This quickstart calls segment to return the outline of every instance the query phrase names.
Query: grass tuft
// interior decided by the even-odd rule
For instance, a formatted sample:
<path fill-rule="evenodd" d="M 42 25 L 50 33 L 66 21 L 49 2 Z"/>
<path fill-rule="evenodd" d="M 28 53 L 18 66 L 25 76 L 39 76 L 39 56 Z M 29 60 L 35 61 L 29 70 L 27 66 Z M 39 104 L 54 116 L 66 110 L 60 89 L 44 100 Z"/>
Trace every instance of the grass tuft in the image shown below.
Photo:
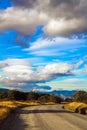
<path fill-rule="evenodd" d="M 71 102 L 73 103 L 65 104 L 64 107 L 65 109 L 70 110 L 74 112 L 82 114 L 86 114 L 87 112 L 87 104 L 78 102 Z"/>

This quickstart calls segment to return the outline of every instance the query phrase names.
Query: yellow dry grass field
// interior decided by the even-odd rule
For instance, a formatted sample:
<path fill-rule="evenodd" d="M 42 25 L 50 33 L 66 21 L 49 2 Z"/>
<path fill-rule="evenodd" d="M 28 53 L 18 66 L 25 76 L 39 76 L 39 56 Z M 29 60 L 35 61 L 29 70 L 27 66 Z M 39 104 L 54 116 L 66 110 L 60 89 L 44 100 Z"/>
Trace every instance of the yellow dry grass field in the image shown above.
<path fill-rule="evenodd" d="M 13 109 L 17 107 L 20 107 L 30 105 L 28 106 L 35 105 L 39 105 L 39 103 L 34 101 L 35 102 L 31 102 L 19 101 L 0 101 L 0 106 L 4 107 L 8 107 L 12 109 L 13 107 Z"/>
<path fill-rule="evenodd" d="M 71 102 L 73 103 L 65 104 L 64 107 L 65 109 L 70 110 L 74 112 L 75 112 L 79 113 L 81 109 L 82 110 L 84 110 L 87 114 L 87 104 L 78 102 Z"/>
<path fill-rule="evenodd" d="M 37 102 L 27 102 L 19 101 L 21 102 L 17 101 L 0 101 L 0 123 L 9 115 L 10 111 L 18 107 L 31 106 L 35 105 L 39 105 L 39 103 Z"/>

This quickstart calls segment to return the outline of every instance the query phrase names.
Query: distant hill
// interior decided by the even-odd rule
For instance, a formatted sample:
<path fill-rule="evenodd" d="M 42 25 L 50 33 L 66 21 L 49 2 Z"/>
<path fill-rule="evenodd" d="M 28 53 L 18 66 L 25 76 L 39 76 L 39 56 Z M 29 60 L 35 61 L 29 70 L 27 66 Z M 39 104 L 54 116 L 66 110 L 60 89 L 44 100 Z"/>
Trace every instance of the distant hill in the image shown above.
<path fill-rule="evenodd" d="M 53 94 L 58 94 L 60 96 L 69 97 L 73 95 L 75 92 L 76 94 L 76 90 L 69 90 L 71 91 L 67 90 L 53 90 L 55 91 L 47 92 L 41 92 L 37 91 L 35 92 L 40 93 Z M 0 92 L 8 92 L 9 90 L 10 89 L 0 88 Z"/>
<path fill-rule="evenodd" d="M 64 97 L 69 97 L 75 93 L 77 91 L 75 90 L 70 90 L 72 91 L 66 90 L 57 90 L 59 91 L 55 90 L 51 92 L 53 94 L 57 94 L 61 96 L 62 95 L 66 96 Z"/>
<path fill-rule="evenodd" d="M 40 92 L 43 93 L 54 94 L 58 94 L 60 96 L 69 97 L 73 95 L 76 91 L 77 90 L 53 90 L 55 91 L 47 92 Z"/>
<path fill-rule="evenodd" d="M 10 89 L 0 88 L 0 92 L 8 92 L 9 90 Z"/>

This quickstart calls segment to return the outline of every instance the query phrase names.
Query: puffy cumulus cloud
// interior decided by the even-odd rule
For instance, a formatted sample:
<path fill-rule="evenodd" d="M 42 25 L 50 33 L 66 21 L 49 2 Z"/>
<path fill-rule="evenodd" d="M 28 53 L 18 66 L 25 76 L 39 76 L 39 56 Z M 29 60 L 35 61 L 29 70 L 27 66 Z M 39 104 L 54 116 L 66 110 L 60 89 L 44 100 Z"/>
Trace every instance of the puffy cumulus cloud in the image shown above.
<path fill-rule="evenodd" d="M 9 8 L 0 12 L 0 30 L 9 29 L 13 29 L 24 34 L 32 34 L 35 30 L 36 27 L 40 25 L 43 25 L 43 31 L 44 31 L 46 35 L 53 36 L 59 36 L 57 35 L 63 36 L 67 36 L 76 33 L 87 31 L 87 25 L 86 27 L 87 19 L 87 8 L 86 10 L 87 4 L 87 0 L 43 0 L 45 1 L 39 0 L 12 0 L 14 7 Z"/>
<path fill-rule="evenodd" d="M 53 64 L 49 64 L 44 67 L 43 67 L 42 68 L 40 67 L 38 68 L 40 70 L 38 71 L 40 75 L 43 75 L 39 77 L 42 78 L 42 81 L 44 79 L 46 80 L 46 79 L 49 79 L 50 80 L 50 79 L 54 79 L 54 77 L 68 76 L 67 75 L 70 75 L 70 72 L 72 70 L 72 65 L 66 63 L 53 63 Z M 39 72 L 40 71 L 40 72 Z"/>
<path fill-rule="evenodd" d="M 78 33 L 85 30 L 86 28 L 86 24 L 87 20 L 84 20 L 84 21 L 81 19 L 77 20 L 79 19 L 68 19 L 70 20 L 61 19 L 57 20 L 53 19 L 55 20 L 51 20 L 46 24 L 47 25 L 43 27 L 45 28 L 43 29 L 45 33 L 46 34 L 50 36 L 58 36 L 56 35 L 61 36 L 66 36 L 70 35 L 74 33 Z"/>
<path fill-rule="evenodd" d="M 35 31 L 36 27 L 42 24 L 42 25 L 46 23 L 48 20 L 49 19 L 47 15 L 42 12 L 40 13 L 35 10 L 24 9 L 24 10 L 20 8 L 14 7 L 16 8 L 12 7 L 10 8 L 5 9 L 7 10 L 0 11 L 0 30 L 5 30 L 12 29 L 16 30 L 16 31 L 26 35 L 32 35 Z"/>
<path fill-rule="evenodd" d="M 25 62 L 28 62 L 28 60 L 24 60 L 23 58 L 23 61 L 19 59 L 11 59 L 3 61 L 3 63 L 7 63 L 9 65 L 1 69 L 3 71 L 0 71 L 0 83 L 6 86 L 11 87 L 22 87 L 30 85 L 31 88 L 36 86 L 37 86 L 37 83 L 41 83 L 52 80 L 58 77 L 63 76 L 67 76 L 72 75 L 70 71 L 71 71 L 73 67 L 72 66 L 72 65 L 65 63 L 59 63 L 47 64 L 46 66 L 35 68 L 34 68 L 29 64 Z M 23 64 L 20 64 L 21 63 Z"/>

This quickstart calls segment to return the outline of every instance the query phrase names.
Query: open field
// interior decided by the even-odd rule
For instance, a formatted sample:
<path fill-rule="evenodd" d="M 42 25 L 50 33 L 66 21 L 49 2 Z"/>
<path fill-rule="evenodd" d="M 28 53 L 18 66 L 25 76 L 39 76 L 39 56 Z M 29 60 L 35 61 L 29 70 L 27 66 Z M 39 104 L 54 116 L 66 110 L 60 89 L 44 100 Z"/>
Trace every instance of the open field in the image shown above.
<path fill-rule="evenodd" d="M 64 106 L 65 109 L 70 110 L 77 113 L 83 114 L 87 114 L 87 104 L 78 102 L 74 102 L 66 104 Z"/>

